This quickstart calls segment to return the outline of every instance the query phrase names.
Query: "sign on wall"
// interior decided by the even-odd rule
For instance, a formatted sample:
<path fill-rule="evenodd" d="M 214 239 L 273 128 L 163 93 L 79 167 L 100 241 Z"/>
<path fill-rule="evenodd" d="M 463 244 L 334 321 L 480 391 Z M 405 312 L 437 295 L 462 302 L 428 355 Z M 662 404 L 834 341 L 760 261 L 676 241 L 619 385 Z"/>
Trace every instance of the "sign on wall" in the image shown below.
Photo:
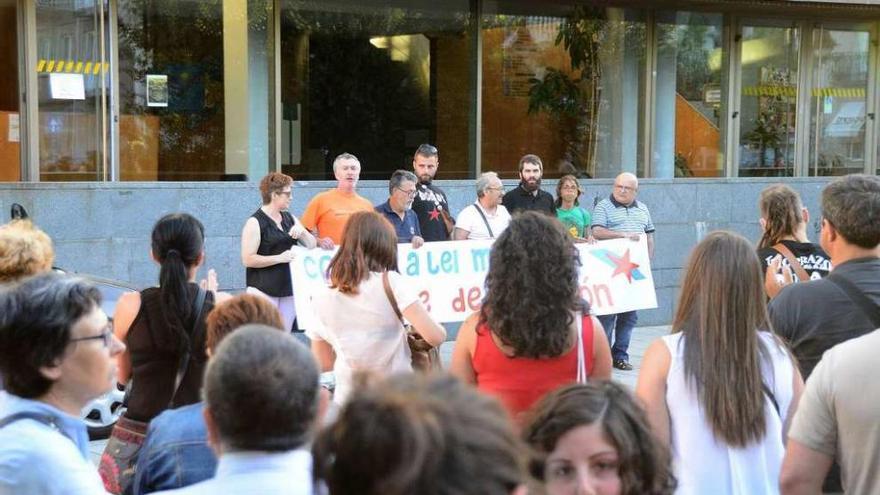
<path fill-rule="evenodd" d="M 484 280 L 489 268 L 489 258 L 492 241 L 449 241 L 428 243 L 416 250 L 405 244 L 398 245 L 398 269 L 417 288 L 422 302 L 435 320 L 446 323 L 463 321 L 469 314 L 478 310 L 484 295 Z M 581 296 L 589 302 L 595 314 L 608 314 L 640 309 L 656 308 L 657 304 L 645 236 L 638 242 L 622 239 L 603 241 L 596 244 L 577 244 L 581 262 L 579 280 Z M 311 306 L 311 296 L 326 288 L 325 274 L 335 251 L 295 248 L 296 256 L 291 268 L 299 328 L 316 328 L 319 324 Z M 523 269 L 540 269 L 540 267 L 523 267 Z"/>

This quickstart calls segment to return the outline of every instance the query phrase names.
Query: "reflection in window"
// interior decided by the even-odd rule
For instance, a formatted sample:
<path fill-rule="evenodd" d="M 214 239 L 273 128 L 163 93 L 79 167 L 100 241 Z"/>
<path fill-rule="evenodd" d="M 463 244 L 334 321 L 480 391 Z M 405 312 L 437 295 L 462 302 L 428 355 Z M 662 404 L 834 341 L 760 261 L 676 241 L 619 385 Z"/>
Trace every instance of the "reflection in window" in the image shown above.
<path fill-rule="evenodd" d="M 218 180 L 223 178 L 225 170 L 225 147 L 223 47 L 223 14 L 221 1 L 191 3 L 172 0 L 147 1 L 120 1 L 118 10 L 120 115 L 119 120 L 119 152 L 120 174 L 122 180 Z"/>
<path fill-rule="evenodd" d="M 472 71 L 469 0 L 457 0 L 440 3 L 427 0 L 372 2 L 285 0 L 281 3 L 281 160 L 284 171 L 298 178 L 332 178 L 331 160 L 342 151 L 357 155 L 362 165 L 361 177 L 367 179 L 387 179 L 396 168 L 409 168 L 414 150 L 422 143 L 433 143 L 440 149 L 441 165 L 438 178 L 464 178 L 470 176 L 468 153 Z"/>
<path fill-rule="evenodd" d="M 793 26 L 744 26 L 742 31 L 741 50 L 742 64 L 741 73 L 742 89 L 740 119 L 739 176 L 790 176 L 794 173 L 798 62 L 801 35 L 798 27 Z"/>
<path fill-rule="evenodd" d="M 843 175 L 862 172 L 865 166 L 867 95 L 870 33 L 866 31 L 829 30 L 823 27 L 818 27 L 813 31 L 814 85 L 811 96 L 812 116 L 810 129 L 809 176 Z"/>
<path fill-rule="evenodd" d="M 722 76 L 728 58 L 722 47 L 723 21 L 721 14 L 677 12 L 673 13 L 658 13 L 657 34 L 658 41 L 654 137 L 653 176 L 665 178 L 678 177 L 715 177 L 724 175 L 722 104 L 727 100 L 726 81 Z"/>
<path fill-rule="evenodd" d="M 518 160 L 525 153 L 535 153 L 543 158 L 547 177 L 558 176 L 561 162 L 571 162 L 581 175 L 592 177 L 611 177 L 623 170 L 644 174 L 642 155 L 642 126 L 646 35 L 644 22 L 631 10 L 545 3 L 534 11 L 508 11 L 505 4 L 487 2 L 482 23 L 483 51 L 482 169 L 500 171 L 505 177 L 516 177 Z"/>

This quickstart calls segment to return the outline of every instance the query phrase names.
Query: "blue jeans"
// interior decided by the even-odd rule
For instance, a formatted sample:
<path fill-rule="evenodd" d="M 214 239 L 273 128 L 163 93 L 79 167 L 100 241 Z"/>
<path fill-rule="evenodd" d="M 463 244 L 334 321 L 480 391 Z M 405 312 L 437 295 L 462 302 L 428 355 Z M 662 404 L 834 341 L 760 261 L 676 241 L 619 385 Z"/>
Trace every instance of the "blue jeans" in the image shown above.
<path fill-rule="evenodd" d="M 615 361 L 621 360 L 629 362 L 628 349 L 633 329 L 638 321 L 637 311 L 629 311 L 616 314 L 603 315 L 597 316 L 604 328 L 611 349 L 612 359 Z"/>

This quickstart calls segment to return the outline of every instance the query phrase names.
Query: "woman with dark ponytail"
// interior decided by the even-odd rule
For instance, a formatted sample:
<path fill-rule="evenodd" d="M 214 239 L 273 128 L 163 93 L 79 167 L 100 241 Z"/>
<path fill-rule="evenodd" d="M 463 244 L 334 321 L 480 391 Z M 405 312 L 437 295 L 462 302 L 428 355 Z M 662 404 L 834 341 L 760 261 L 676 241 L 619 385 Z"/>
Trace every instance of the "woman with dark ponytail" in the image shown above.
<path fill-rule="evenodd" d="M 188 214 L 176 213 L 163 216 L 153 228 L 151 239 L 151 257 L 159 266 L 159 286 L 124 295 L 118 300 L 113 322 L 115 335 L 128 346 L 117 359 L 117 376 L 119 383 L 126 384 L 131 380 L 127 410 L 116 424 L 101 461 L 101 474 L 110 493 L 123 493 L 132 480 L 137 450 L 150 421 L 162 411 L 199 402 L 202 377 L 207 358 L 205 351 L 205 320 L 219 296 L 229 296 L 216 293 L 217 282 L 213 270 L 209 271 L 208 280 L 195 284 L 197 270 L 204 260 L 204 228 L 200 221 Z M 120 450 L 120 441 L 130 448 Z M 130 451 L 126 459 L 119 451 Z M 136 446 L 130 449 L 133 438 Z"/>
<path fill-rule="evenodd" d="M 761 193 L 759 201 L 760 218 L 759 222 L 762 229 L 762 236 L 758 244 L 758 255 L 765 273 L 768 267 L 772 267 L 773 277 L 765 281 L 765 287 L 768 297 L 774 297 L 781 288 L 780 282 L 813 280 L 827 276 L 831 269 L 830 258 L 818 244 L 811 243 L 806 235 L 809 214 L 796 191 L 787 185 L 777 184 L 765 188 Z"/>

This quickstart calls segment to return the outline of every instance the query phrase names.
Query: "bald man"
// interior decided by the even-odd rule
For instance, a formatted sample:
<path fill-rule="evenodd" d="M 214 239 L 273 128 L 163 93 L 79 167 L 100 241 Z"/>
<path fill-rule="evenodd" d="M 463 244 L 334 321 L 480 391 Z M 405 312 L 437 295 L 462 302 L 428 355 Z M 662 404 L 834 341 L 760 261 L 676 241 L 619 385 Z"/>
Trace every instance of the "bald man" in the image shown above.
<path fill-rule="evenodd" d="M 594 210 L 591 227 L 593 235 L 598 240 L 625 238 L 638 242 L 642 235 L 646 236 L 649 256 L 653 257 L 654 240 L 653 235 L 655 229 L 647 206 L 635 199 L 638 193 L 638 178 L 634 175 L 625 171 L 616 177 L 611 195 L 598 203 Z M 636 310 L 622 313 L 598 316 L 605 330 L 608 341 L 612 346 L 613 367 L 622 370 L 632 370 L 627 352 L 632 332 L 638 320 Z"/>

